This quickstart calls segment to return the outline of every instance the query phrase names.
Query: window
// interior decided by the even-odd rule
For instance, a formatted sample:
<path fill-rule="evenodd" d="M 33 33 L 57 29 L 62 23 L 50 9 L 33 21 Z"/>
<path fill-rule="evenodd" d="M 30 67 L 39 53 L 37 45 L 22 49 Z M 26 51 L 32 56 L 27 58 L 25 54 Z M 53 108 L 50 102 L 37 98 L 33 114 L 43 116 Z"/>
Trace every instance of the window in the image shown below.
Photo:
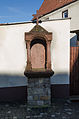
<path fill-rule="evenodd" d="M 62 18 L 67 18 L 68 16 L 68 10 L 66 10 L 62 12 Z"/>
<path fill-rule="evenodd" d="M 49 20 L 49 16 L 48 18 L 45 19 L 48 20 Z"/>

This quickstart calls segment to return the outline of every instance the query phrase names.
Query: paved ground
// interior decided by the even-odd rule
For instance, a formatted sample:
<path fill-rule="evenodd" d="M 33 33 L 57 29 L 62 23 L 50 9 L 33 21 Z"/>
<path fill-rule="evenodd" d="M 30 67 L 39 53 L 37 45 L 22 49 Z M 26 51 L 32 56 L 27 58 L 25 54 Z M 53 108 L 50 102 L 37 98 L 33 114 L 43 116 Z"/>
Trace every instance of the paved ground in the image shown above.
<path fill-rule="evenodd" d="M 34 108 L 32 107 L 30 108 L 29 106 L 28 108 L 26 104 L 18 103 L 13 103 L 15 104 L 9 103 L 0 103 L 0 119 L 79 119 L 79 102 L 70 102 L 70 101 L 66 99 L 67 100 L 62 100 L 56 99 L 54 100 L 53 101 L 52 106 L 48 107 L 41 107 L 43 108 L 39 107 L 41 108 L 35 107 Z"/>

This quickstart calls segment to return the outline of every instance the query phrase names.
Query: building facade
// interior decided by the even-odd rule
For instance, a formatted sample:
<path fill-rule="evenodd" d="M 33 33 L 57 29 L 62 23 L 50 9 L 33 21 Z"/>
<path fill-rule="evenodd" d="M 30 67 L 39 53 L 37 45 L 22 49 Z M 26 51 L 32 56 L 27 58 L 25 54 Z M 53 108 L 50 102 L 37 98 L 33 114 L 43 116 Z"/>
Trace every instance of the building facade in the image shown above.
<path fill-rule="evenodd" d="M 70 88 L 70 96 L 73 97 L 78 97 L 79 93 L 79 77 L 78 73 L 79 69 L 78 66 L 79 68 L 79 18 L 78 14 L 79 8 L 79 0 L 44 0 L 44 1 L 39 9 L 38 11 L 37 9 L 37 13 L 34 17 L 33 20 L 35 20 L 38 15 L 39 20 L 44 21 L 52 20 L 63 19 L 71 18 L 70 23 L 70 76 L 69 80 Z"/>
<path fill-rule="evenodd" d="M 36 24 L 29 22 L 31 23 L 22 23 L 10 24 L 6 24 L 0 25 L 0 66 L 0 101 L 19 100 L 23 101 L 27 99 L 27 88 L 28 82 L 27 84 L 27 79 L 24 75 L 25 68 L 27 64 L 27 52 L 25 38 L 25 32 L 27 32 L 31 31 Z M 69 42 L 70 36 L 69 34 L 70 30 L 70 19 L 65 19 L 67 20 L 62 19 L 64 20 L 54 20 L 40 23 L 39 25 L 48 31 L 52 33 L 52 39 L 50 48 L 51 56 L 51 68 L 54 72 L 54 74 L 50 79 L 51 83 L 51 87 L 52 93 L 51 91 L 52 98 L 57 97 L 69 97 L 69 80 L 70 64 L 69 66 L 70 60 L 70 40 Z"/>
<path fill-rule="evenodd" d="M 27 101 L 27 96 L 28 96 L 27 92 L 28 82 L 28 77 L 25 77 L 24 74 L 25 70 L 30 69 L 31 72 L 31 68 L 36 68 L 40 67 L 40 69 L 44 68 L 45 67 L 48 69 L 52 69 L 53 72 L 54 70 L 54 75 L 52 76 L 48 79 L 46 78 L 47 81 L 50 80 L 51 94 L 51 99 L 56 98 L 69 98 L 69 96 L 78 96 L 79 94 L 79 67 L 79 49 L 78 45 L 79 33 L 79 22 L 78 24 L 79 18 L 78 14 L 79 6 L 79 1 L 77 0 L 44 0 L 43 4 L 42 5 L 39 10 L 38 10 L 36 15 L 32 15 L 34 16 L 33 20 L 37 21 L 37 25 L 39 20 L 43 21 L 39 24 L 39 28 L 43 27 L 42 28 L 41 30 L 45 29 L 45 31 L 48 35 L 43 38 L 49 37 L 48 38 L 48 40 L 44 41 L 43 41 L 39 38 L 43 37 L 43 31 L 40 33 L 42 34 L 34 33 L 35 28 L 37 33 L 38 30 L 40 32 L 38 28 L 36 27 L 36 23 L 32 22 L 20 23 L 4 24 L 0 24 L 0 101 Z M 36 37 L 33 42 L 31 41 L 33 36 L 33 34 L 37 34 L 38 38 Z M 49 36 L 50 32 L 52 34 L 51 41 Z M 41 87 L 41 83 L 40 78 L 36 83 L 40 82 Z M 39 55 L 37 54 L 37 50 L 39 50 Z M 38 43 L 36 40 L 39 40 L 39 45 Z M 48 97 L 42 97 L 42 99 L 46 98 Z M 72 34 L 70 36 L 70 30 Z M 29 42 L 31 42 L 31 45 L 29 45 Z M 46 56 L 45 52 L 48 52 Z M 47 51 L 46 51 L 46 47 L 47 47 Z M 29 75 L 33 75 L 32 73 Z M 44 73 L 44 75 L 48 75 L 46 74 Z M 29 97 L 31 100 L 30 96 Z M 36 96 L 35 99 L 36 101 Z"/>
<path fill-rule="evenodd" d="M 78 14 L 79 8 L 79 1 L 77 0 L 52 0 L 54 1 L 50 0 L 44 0 L 44 1 L 39 9 L 38 11 L 37 9 L 37 13 L 36 16 L 39 16 L 39 20 L 44 21 L 45 20 L 58 19 L 71 18 L 70 27 L 70 31 L 78 30 L 79 28 L 79 22 L 78 24 L 79 18 Z M 70 34 L 70 35 L 72 39 L 75 35 L 75 39 L 73 40 L 77 40 L 76 35 L 76 33 L 72 33 L 74 34 Z M 70 42 L 74 42 L 76 41 L 72 41 Z M 34 16 L 33 21 L 35 18 Z"/>

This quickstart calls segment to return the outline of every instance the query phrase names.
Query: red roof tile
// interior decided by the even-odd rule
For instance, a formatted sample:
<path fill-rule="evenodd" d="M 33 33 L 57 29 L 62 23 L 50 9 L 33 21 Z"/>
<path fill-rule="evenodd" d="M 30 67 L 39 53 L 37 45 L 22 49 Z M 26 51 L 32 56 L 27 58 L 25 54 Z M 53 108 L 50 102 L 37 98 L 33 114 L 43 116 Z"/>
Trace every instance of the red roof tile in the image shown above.
<path fill-rule="evenodd" d="M 41 6 L 37 12 L 37 13 L 33 19 L 36 19 L 36 17 L 39 13 L 39 17 L 40 16 L 44 15 L 52 11 L 64 6 L 65 5 L 73 2 L 77 0 L 44 0 L 44 1 Z"/>

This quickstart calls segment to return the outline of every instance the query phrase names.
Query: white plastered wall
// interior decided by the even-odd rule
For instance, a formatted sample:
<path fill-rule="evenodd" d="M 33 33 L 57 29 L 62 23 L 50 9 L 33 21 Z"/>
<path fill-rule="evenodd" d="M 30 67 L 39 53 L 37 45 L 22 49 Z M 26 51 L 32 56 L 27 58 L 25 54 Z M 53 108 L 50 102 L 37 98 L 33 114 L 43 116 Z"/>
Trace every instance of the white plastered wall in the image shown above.
<path fill-rule="evenodd" d="M 43 27 L 49 31 L 53 33 L 53 37 L 51 45 L 51 57 L 52 69 L 54 72 L 54 76 L 51 77 L 51 83 L 54 84 L 69 84 L 69 79 L 70 65 L 69 67 L 70 63 L 70 19 L 66 20 L 51 21 L 43 23 L 42 24 Z"/>
<path fill-rule="evenodd" d="M 27 55 L 25 41 L 25 32 L 27 32 L 31 30 L 33 28 L 34 24 L 30 23 L 31 24 L 24 24 L 10 25 L 0 26 L 0 87 L 10 87 L 21 86 L 25 86 L 27 85 L 27 81 L 25 76 L 24 75 L 25 65 L 26 67 Z"/>
<path fill-rule="evenodd" d="M 9 25 L 4 26 L 0 26 L 0 74 L 16 75 L 20 76 L 24 76 L 24 72 L 26 64 L 27 59 L 27 55 L 25 41 L 25 32 L 29 32 L 34 26 L 36 24 L 28 23 L 27 24 Z M 53 34 L 52 38 L 51 47 L 51 59 L 52 69 L 54 72 L 55 73 L 54 76 L 51 77 L 51 83 L 54 84 L 69 84 L 69 74 L 70 52 L 70 40 L 69 42 L 70 36 L 69 37 L 70 27 L 70 19 L 66 19 L 68 20 L 60 20 L 45 22 L 41 23 L 40 25 Z M 12 81 L 13 80 L 9 78 L 8 80 L 7 78 L 7 82 L 5 85 L 5 79 L 3 83 L 2 81 L 4 87 L 8 85 L 8 87 L 11 86 L 9 87 L 16 85 L 23 85 L 23 86 L 27 84 L 26 79 L 21 80 L 19 84 L 19 78 L 16 82 L 16 78 Z"/>
<path fill-rule="evenodd" d="M 19 74 L 23 74 L 25 68 L 26 60 L 26 56 L 27 58 L 26 53 L 27 55 L 26 51 L 25 38 L 25 32 L 26 32 L 30 31 L 33 27 L 34 25 L 30 23 L 31 24 L 26 24 L 14 25 L 0 26 L 0 73 L 9 73 L 16 74 L 14 73 Z"/>

